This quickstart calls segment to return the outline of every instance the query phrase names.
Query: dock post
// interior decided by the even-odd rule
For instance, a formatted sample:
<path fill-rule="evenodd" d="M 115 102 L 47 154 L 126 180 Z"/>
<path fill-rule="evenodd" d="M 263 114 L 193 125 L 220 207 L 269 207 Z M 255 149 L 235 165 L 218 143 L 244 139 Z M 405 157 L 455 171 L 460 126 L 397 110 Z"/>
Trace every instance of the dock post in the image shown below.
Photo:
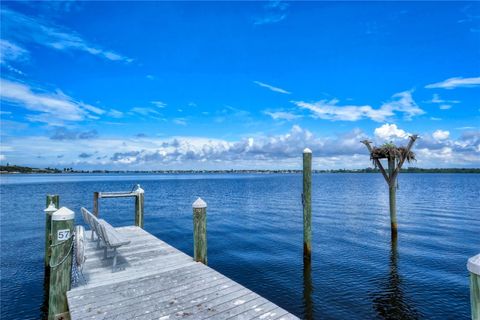
<path fill-rule="evenodd" d="M 142 228 L 144 227 L 144 191 L 138 183 L 136 191 L 135 189 L 136 194 L 135 201 L 135 225 L 138 226 Z"/>
<path fill-rule="evenodd" d="M 66 292 L 70 290 L 71 284 L 72 259 L 73 251 L 74 212 L 64 206 L 52 214 L 52 240 L 50 266 L 50 283 L 49 294 L 48 317 L 49 320 L 65 319 L 68 315 L 68 309 Z"/>
<path fill-rule="evenodd" d="M 99 192 L 94 192 L 93 196 L 94 200 L 93 207 L 93 212 L 94 216 L 98 218 L 99 208 Z"/>
<path fill-rule="evenodd" d="M 192 204 L 193 212 L 193 218 L 194 240 L 194 259 L 196 262 L 200 262 L 207 265 L 207 247 L 206 224 L 206 212 L 207 204 L 200 197 Z"/>
<path fill-rule="evenodd" d="M 51 239 L 51 225 L 52 213 L 56 211 L 59 207 L 59 195 L 46 195 L 46 209 L 44 210 L 46 218 L 45 219 L 45 257 L 44 261 L 45 267 L 45 276 L 48 276 L 50 270 L 49 269 L 50 254 L 51 250 L 50 251 Z"/>
<path fill-rule="evenodd" d="M 311 199 L 312 173 L 312 151 L 307 148 L 303 152 L 303 191 L 302 195 L 303 213 L 304 237 L 304 259 L 311 259 L 311 241 L 312 233 L 311 222 L 312 218 Z"/>
<path fill-rule="evenodd" d="M 476 254 L 478 255 L 472 257 L 468 259 L 467 268 L 470 273 L 470 290 L 471 312 L 471 320 L 480 320 L 480 254 Z"/>

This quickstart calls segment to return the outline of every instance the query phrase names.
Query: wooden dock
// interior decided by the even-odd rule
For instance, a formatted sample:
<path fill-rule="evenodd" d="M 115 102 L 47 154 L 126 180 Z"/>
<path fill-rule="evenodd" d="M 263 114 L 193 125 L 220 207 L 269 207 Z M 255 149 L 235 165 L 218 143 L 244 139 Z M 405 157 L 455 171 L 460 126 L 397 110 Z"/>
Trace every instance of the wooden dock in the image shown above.
<path fill-rule="evenodd" d="M 114 229 L 132 242 L 118 249 L 117 271 L 112 273 L 112 259 L 103 259 L 103 249 L 97 247 L 96 242 L 87 241 L 85 252 L 87 259 L 83 267 L 83 277 L 78 285 L 67 292 L 68 305 L 71 319 L 224 319 L 299 319 L 271 302 L 202 263 L 196 262 L 191 257 L 162 241 L 139 227 L 129 226 Z M 87 239 L 90 239 L 90 232 L 87 232 Z"/>

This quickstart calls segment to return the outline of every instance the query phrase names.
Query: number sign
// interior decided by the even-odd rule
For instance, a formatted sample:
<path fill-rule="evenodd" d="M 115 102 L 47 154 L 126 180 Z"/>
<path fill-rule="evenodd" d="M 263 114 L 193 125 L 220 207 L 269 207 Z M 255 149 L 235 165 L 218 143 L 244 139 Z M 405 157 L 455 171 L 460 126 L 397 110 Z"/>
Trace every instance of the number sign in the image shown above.
<path fill-rule="evenodd" d="M 60 241 L 68 240 L 70 236 L 70 230 L 68 229 L 60 229 L 62 230 L 58 230 L 57 236 L 57 240 Z"/>

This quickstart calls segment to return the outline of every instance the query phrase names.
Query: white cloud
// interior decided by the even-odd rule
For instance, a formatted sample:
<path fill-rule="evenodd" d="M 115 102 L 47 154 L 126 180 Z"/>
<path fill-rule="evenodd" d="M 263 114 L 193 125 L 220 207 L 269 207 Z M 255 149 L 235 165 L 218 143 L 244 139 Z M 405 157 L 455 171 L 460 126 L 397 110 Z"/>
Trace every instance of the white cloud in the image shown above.
<path fill-rule="evenodd" d="M 434 88 L 453 89 L 459 87 L 472 87 L 479 86 L 480 84 L 480 77 L 462 78 L 464 77 L 454 77 L 443 81 L 427 85 L 424 87 L 430 89 Z"/>
<path fill-rule="evenodd" d="M 36 166 L 72 166 L 76 168 L 160 169 L 218 169 L 241 168 L 301 168 L 301 155 L 304 148 L 308 147 L 313 150 L 315 168 L 321 169 L 338 168 L 361 168 L 372 166 L 367 149 L 359 142 L 367 138 L 366 134 L 358 129 L 334 136 L 317 136 L 308 130 L 294 125 L 289 132 L 276 135 L 256 134 L 234 141 L 197 137 L 176 137 L 162 138 L 145 136 L 141 139 L 134 137 L 103 137 L 90 134 L 91 138 L 76 138 L 75 143 L 67 139 L 53 140 L 49 137 L 35 136 L 12 136 L 2 141 L 0 153 L 8 157 L 10 162 L 21 165 L 31 163 L 33 158 Z M 480 160 L 480 130 L 465 131 L 457 140 L 448 139 L 438 140 L 427 134 L 415 144 L 413 150 L 417 155 L 418 162 L 414 166 L 431 167 L 454 166 L 476 166 Z M 78 158 L 83 153 L 96 155 L 88 158 Z M 398 136 L 404 134 L 397 128 L 393 132 Z M 37 155 L 43 155 L 43 159 L 36 159 Z M 403 139 L 400 144 L 406 144 L 407 140 Z"/>
<path fill-rule="evenodd" d="M 1 9 L 2 25 L 5 34 L 16 39 L 16 41 L 27 43 L 33 42 L 40 45 L 63 51 L 76 50 L 81 51 L 113 61 L 118 61 L 131 62 L 134 60 L 110 50 L 106 50 L 95 44 L 89 42 L 73 31 L 54 25 L 49 22 L 36 18 L 31 17 L 9 9 Z"/>
<path fill-rule="evenodd" d="M 449 138 L 450 133 L 449 131 L 441 130 L 440 129 L 435 131 L 434 131 L 432 135 L 434 139 L 439 140 L 444 140 Z"/>
<path fill-rule="evenodd" d="M 458 100 L 447 100 L 441 99 L 439 94 L 433 94 L 432 98 L 430 101 L 426 101 L 429 103 L 446 104 L 456 104 L 461 102 Z"/>
<path fill-rule="evenodd" d="M 148 116 L 157 115 L 157 116 L 161 115 L 158 111 L 151 108 L 137 107 L 135 107 L 130 110 L 133 113 L 139 114 L 144 116 Z"/>
<path fill-rule="evenodd" d="M 438 107 L 442 110 L 446 110 L 451 109 L 452 106 L 450 105 L 443 104 Z"/>
<path fill-rule="evenodd" d="M 302 117 L 300 116 L 290 112 L 280 111 L 270 112 L 272 111 L 264 111 L 264 115 L 265 114 L 271 117 L 272 119 L 277 120 L 284 120 L 291 121 Z"/>
<path fill-rule="evenodd" d="M 257 16 L 254 20 L 254 25 L 260 25 L 276 23 L 281 21 L 285 19 L 287 15 L 286 9 L 288 8 L 289 4 L 279 0 L 271 0 L 264 5 L 264 12 L 262 16 Z"/>
<path fill-rule="evenodd" d="M 379 109 L 375 109 L 368 105 L 359 106 L 355 105 L 338 106 L 339 99 L 323 100 L 313 103 L 309 103 L 301 101 L 291 101 L 301 108 L 309 110 L 313 113 L 314 117 L 327 120 L 356 121 L 366 118 L 378 122 L 382 122 L 395 115 L 395 113 L 402 113 L 407 120 L 411 119 L 413 116 L 420 115 L 425 113 L 415 102 L 412 97 L 411 91 L 405 91 L 393 95 L 391 101 L 383 104 Z"/>
<path fill-rule="evenodd" d="M 164 108 L 168 105 L 167 104 L 161 101 L 151 101 L 152 104 L 159 108 Z"/>
<path fill-rule="evenodd" d="M 124 114 L 124 113 L 118 110 L 114 109 L 110 109 L 108 113 L 106 114 L 109 116 L 115 118 L 122 118 Z"/>
<path fill-rule="evenodd" d="M 20 60 L 21 61 L 28 59 L 29 54 L 27 50 L 13 43 L 3 39 L 0 39 L 0 64 L 7 64 L 7 62 Z"/>
<path fill-rule="evenodd" d="M 30 121 L 43 122 L 53 125 L 62 125 L 64 121 L 81 121 L 88 117 L 92 117 L 91 113 L 98 114 L 104 114 L 104 110 L 76 100 L 57 89 L 55 92 L 47 92 L 39 88 L 34 88 L 24 83 L 11 81 L 4 79 L 0 79 L 0 98 L 4 101 L 37 113 L 26 116 Z"/>
<path fill-rule="evenodd" d="M 267 88 L 272 91 L 284 94 L 290 94 L 292 93 L 281 88 L 277 87 L 261 82 L 257 81 L 252 81 L 256 84 L 262 87 Z"/>
<path fill-rule="evenodd" d="M 187 125 L 187 123 L 185 119 L 183 118 L 175 118 L 177 119 L 173 119 L 173 122 L 178 125 L 183 125 L 183 126 Z"/>
<path fill-rule="evenodd" d="M 398 139 L 398 138 L 403 139 L 407 138 L 410 135 L 405 131 L 403 130 L 398 128 L 396 124 L 389 124 L 387 123 L 378 128 L 374 129 L 374 134 L 379 140 L 384 141 L 388 141 Z"/>
<path fill-rule="evenodd" d="M 0 161 L 2 161 L 6 160 L 6 156 L 2 154 L 0 154 Z"/>

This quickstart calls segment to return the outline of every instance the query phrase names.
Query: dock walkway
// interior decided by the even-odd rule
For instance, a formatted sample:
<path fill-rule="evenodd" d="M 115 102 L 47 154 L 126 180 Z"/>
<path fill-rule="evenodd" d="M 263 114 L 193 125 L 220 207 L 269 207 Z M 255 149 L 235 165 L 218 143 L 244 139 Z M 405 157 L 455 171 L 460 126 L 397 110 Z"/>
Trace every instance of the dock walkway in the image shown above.
<path fill-rule="evenodd" d="M 87 240 L 85 252 L 87 259 L 83 267 L 84 278 L 78 285 L 67 292 L 68 303 L 71 319 L 208 319 L 299 319 L 271 302 L 207 266 L 193 261 L 191 257 L 162 241 L 139 227 L 129 226 L 114 229 L 132 242 L 118 249 L 117 271 L 112 273 L 112 259 L 103 259 L 103 249 L 97 247 L 95 242 Z M 90 239 L 90 235 L 88 231 L 86 239 Z"/>

